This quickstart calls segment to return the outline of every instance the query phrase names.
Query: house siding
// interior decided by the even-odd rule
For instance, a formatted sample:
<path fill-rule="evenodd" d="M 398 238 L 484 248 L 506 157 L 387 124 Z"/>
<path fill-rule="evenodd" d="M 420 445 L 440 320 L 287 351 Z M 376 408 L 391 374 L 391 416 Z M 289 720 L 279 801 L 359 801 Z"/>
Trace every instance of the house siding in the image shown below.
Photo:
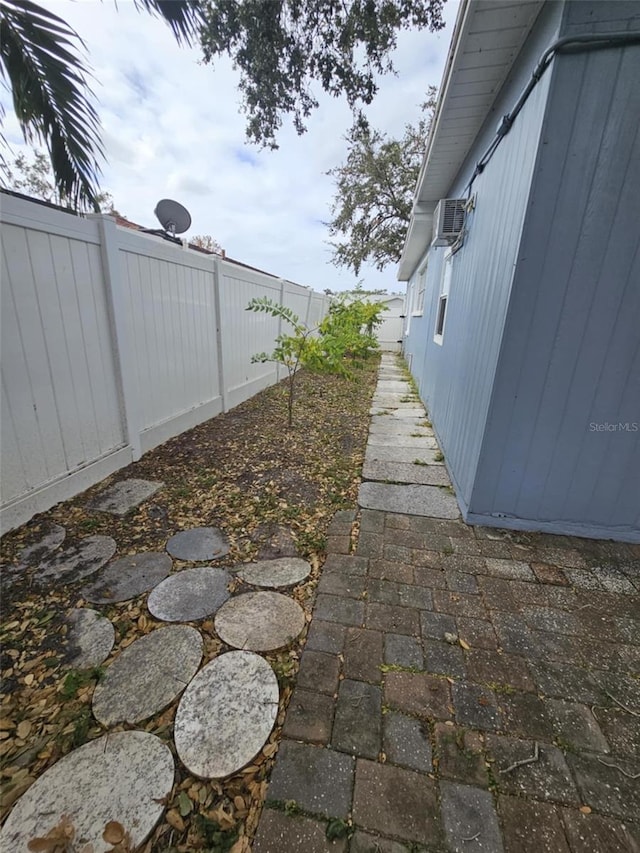
<path fill-rule="evenodd" d="M 640 135 L 638 125 L 640 110 L 640 45 L 563 55 L 555 58 L 545 123 L 523 233 L 490 409 L 469 506 L 468 520 L 518 527 L 640 541 Z M 637 3 L 580 3 L 565 4 L 561 35 L 600 31 L 640 29 L 640 8 Z M 593 424 L 611 424 L 615 429 L 594 430 Z"/>
<path fill-rule="evenodd" d="M 475 211 L 468 216 L 468 231 L 463 248 L 454 255 L 445 331 L 441 345 L 433 342 L 445 248 L 430 249 L 424 311 L 422 317 L 412 317 L 404 349 L 443 451 L 463 512 L 471 501 L 492 392 L 518 250 L 552 73 L 547 72 L 528 100 L 517 120 L 472 188 L 477 198 Z M 462 197 L 476 163 L 494 136 L 500 117 L 513 107 L 543 50 L 556 38 L 560 26 L 562 5 L 554 3 L 545 5 L 517 61 L 448 195 Z M 416 288 L 421 262 L 410 281 L 410 288 Z"/>

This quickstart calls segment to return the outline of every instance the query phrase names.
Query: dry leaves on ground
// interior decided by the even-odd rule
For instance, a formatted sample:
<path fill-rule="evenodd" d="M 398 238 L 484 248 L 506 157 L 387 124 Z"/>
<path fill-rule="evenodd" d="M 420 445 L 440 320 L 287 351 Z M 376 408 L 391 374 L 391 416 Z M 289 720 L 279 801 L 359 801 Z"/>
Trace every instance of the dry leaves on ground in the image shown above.
<path fill-rule="evenodd" d="M 148 550 L 163 550 L 167 539 L 178 530 L 197 525 L 218 525 L 230 539 L 231 551 L 218 565 L 231 567 L 256 558 L 298 554 L 310 560 L 313 569 L 309 580 L 290 592 L 309 614 L 318 578 L 328 525 L 336 510 L 355 507 L 368 428 L 370 403 L 376 381 L 377 359 L 372 359 L 352 382 L 336 376 L 300 375 L 294 430 L 286 430 L 286 402 L 283 386 L 273 386 L 235 409 L 174 438 L 79 497 L 60 504 L 2 539 L 3 565 L 14 566 L 23 547 L 37 539 L 38 530 L 52 521 L 67 529 L 66 546 L 92 534 L 112 535 L 118 546 L 117 557 Z M 65 617 L 71 607 L 85 606 L 80 585 L 68 583 L 38 591 L 27 572 L 3 592 L 0 667 L 3 683 L 0 699 L 0 769 L 3 785 L 0 812 L 4 818 L 17 798 L 49 767 L 74 748 L 105 733 L 90 713 L 93 690 L 105 668 L 70 673 L 64 662 Z M 176 781 L 163 819 L 143 849 L 145 853 L 211 850 L 223 853 L 248 853 L 250 840 L 256 829 L 305 634 L 287 650 L 266 656 L 278 677 L 281 697 L 277 723 L 268 743 L 250 766 L 222 782 L 191 778 L 176 757 Z M 86 509 L 93 497 L 110 483 L 132 477 L 163 481 L 166 486 L 136 510 L 121 518 Z M 146 610 L 146 595 L 131 601 L 97 608 L 115 624 L 116 645 L 105 667 L 128 645 L 161 625 Z M 176 755 L 172 737 L 176 703 L 138 727 L 162 737 Z M 196 624 L 204 639 L 204 665 L 227 648 L 216 635 L 212 618 Z M 233 593 L 250 588 L 234 579 Z M 110 826 L 108 843 L 121 844 Z M 187 565 L 175 562 L 174 571 Z"/>

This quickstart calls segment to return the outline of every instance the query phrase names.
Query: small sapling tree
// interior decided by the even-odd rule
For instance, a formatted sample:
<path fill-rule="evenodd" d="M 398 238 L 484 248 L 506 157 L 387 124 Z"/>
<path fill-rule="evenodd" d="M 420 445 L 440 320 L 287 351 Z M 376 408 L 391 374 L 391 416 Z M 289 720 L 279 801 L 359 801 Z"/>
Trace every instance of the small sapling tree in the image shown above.
<path fill-rule="evenodd" d="M 272 362 L 283 365 L 287 369 L 288 415 L 288 427 L 292 428 L 295 382 L 300 366 L 304 363 L 311 336 L 315 329 L 307 327 L 292 310 L 265 297 L 251 299 L 246 310 L 266 313 L 275 318 L 285 321 L 292 328 L 292 334 L 281 333 L 276 337 L 274 350 L 270 353 L 263 352 L 252 355 L 251 363 L 261 363 Z"/>
<path fill-rule="evenodd" d="M 379 347 L 373 333 L 375 328 L 382 320 L 381 315 L 387 306 L 358 299 L 351 301 L 340 298 L 334 300 L 327 315 L 318 326 L 309 327 L 290 309 L 265 297 L 252 299 L 246 310 L 266 313 L 273 317 L 286 322 L 291 329 L 290 333 L 281 332 L 276 338 L 274 350 L 270 353 L 262 352 L 252 356 L 251 363 L 271 362 L 285 366 L 287 373 L 287 398 L 288 426 L 292 428 L 296 381 L 299 369 L 304 366 L 317 373 L 331 373 L 353 378 L 351 366 L 357 365 L 359 360 L 367 357 Z"/>

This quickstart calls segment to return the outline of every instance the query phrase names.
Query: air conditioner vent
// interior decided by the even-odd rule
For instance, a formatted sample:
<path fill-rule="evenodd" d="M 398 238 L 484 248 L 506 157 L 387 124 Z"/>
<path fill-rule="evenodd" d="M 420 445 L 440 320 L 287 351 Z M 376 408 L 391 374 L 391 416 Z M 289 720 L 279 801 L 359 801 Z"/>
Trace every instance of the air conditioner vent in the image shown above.
<path fill-rule="evenodd" d="M 443 199 L 439 201 L 434 213 L 434 219 L 433 244 L 437 246 L 444 246 L 449 245 L 455 241 L 463 231 L 464 225 L 466 199 Z"/>

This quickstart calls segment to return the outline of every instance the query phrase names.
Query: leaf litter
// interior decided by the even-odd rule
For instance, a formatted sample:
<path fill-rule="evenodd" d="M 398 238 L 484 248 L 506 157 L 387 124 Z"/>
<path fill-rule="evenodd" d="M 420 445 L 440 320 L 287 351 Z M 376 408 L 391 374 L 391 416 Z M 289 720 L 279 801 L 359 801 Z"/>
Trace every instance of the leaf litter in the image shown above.
<path fill-rule="evenodd" d="M 90 714 L 93 691 L 104 670 L 124 647 L 162 625 L 146 610 L 146 593 L 133 600 L 96 608 L 115 625 L 116 645 L 103 667 L 77 672 L 65 665 L 66 616 L 71 609 L 88 605 L 81 593 L 82 583 L 69 579 L 42 589 L 33 585 L 33 566 L 17 571 L 19 555 L 55 523 L 66 528 L 65 549 L 90 535 L 111 535 L 119 545 L 115 558 L 146 551 L 162 551 L 170 535 L 187 527 L 218 526 L 228 538 L 231 552 L 215 564 L 230 568 L 258 558 L 297 555 L 310 560 L 312 571 L 306 582 L 287 592 L 304 608 L 309 622 L 313 595 L 321 569 L 328 526 L 336 511 L 355 507 L 368 430 L 369 410 L 377 378 L 378 359 L 365 362 L 354 382 L 339 376 L 300 373 L 295 427 L 286 428 L 286 399 L 283 384 L 272 386 L 236 408 L 174 438 L 72 500 L 61 503 L 1 539 L 2 575 L 11 579 L 2 594 L 0 725 L 1 818 L 40 775 L 67 753 L 106 732 Z M 172 739 L 176 703 L 139 726 L 112 726 L 110 732 L 138 727 L 165 740 L 176 760 L 176 778 L 163 819 L 141 850 L 145 853 L 184 853 L 201 850 L 248 853 L 259 818 L 307 630 L 288 650 L 265 655 L 279 679 L 280 703 L 276 724 L 267 744 L 249 765 L 227 779 L 204 781 L 191 776 L 179 762 Z M 125 516 L 117 517 L 88 508 L 96 495 L 111 484 L 132 477 L 163 481 L 166 487 Z M 38 850 L 72 849 L 73 816 L 65 816 L 46 839 L 33 839 Z M 213 618 L 195 623 L 204 639 L 203 666 L 227 648 L 215 633 Z M 104 829 L 104 838 L 116 851 L 129 849 L 127 828 L 112 821 Z M 251 588 L 235 577 L 231 591 L 240 592 Z M 174 570 L 190 565 L 174 560 Z"/>

